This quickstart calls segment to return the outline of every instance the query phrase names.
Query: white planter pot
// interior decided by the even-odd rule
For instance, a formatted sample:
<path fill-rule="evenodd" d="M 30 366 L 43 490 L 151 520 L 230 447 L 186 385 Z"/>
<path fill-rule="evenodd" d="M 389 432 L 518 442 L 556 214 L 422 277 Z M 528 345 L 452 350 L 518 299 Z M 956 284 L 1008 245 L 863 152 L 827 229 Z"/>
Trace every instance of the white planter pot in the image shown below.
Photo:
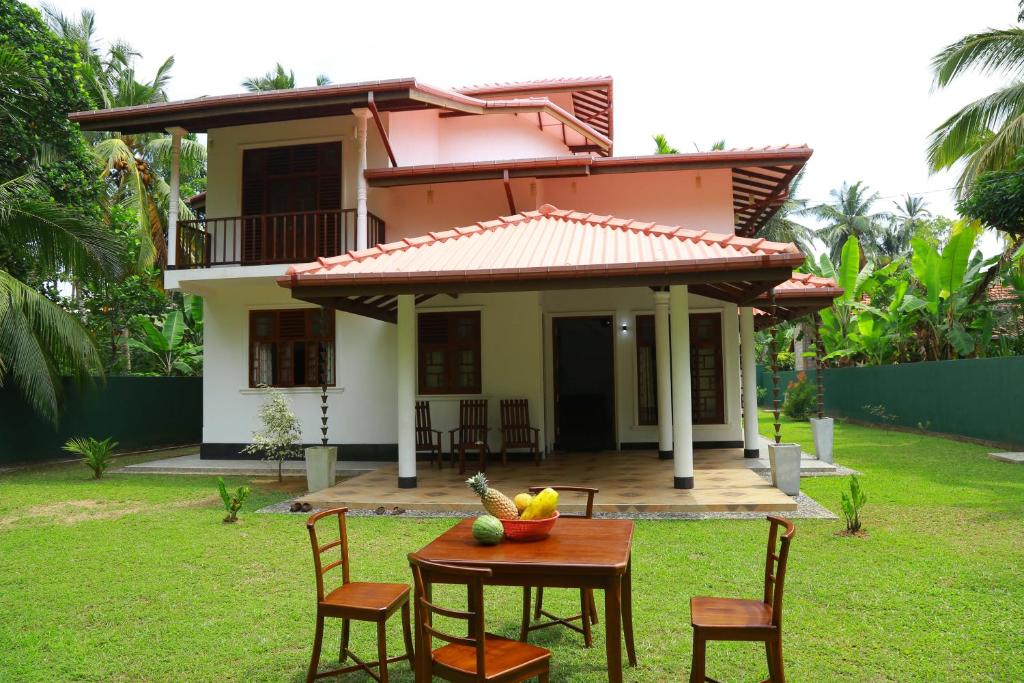
<path fill-rule="evenodd" d="M 334 486 L 336 478 L 337 447 L 310 447 L 305 449 L 305 457 L 308 491 L 313 492 Z"/>
<path fill-rule="evenodd" d="M 768 447 L 773 486 L 790 496 L 795 496 L 799 494 L 800 486 L 800 468 L 801 450 L 799 444 L 785 443 L 777 444 L 771 443 Z"/>
<path fill-rule="evenodd" d="M 833 453 L 834 419 L 827 417 L 819 419 L 811 417 L 810 422 L 817 458 L 822 461 L 830 464 L 834 462 Z"/>

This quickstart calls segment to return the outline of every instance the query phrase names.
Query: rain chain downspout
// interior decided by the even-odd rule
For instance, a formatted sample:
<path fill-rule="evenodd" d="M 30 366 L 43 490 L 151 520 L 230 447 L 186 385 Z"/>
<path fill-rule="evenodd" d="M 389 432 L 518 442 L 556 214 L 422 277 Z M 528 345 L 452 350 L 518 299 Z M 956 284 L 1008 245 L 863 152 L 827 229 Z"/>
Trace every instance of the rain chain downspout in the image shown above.
<path fill-rule="evenodd" d="M 780 380 L 778 364 L 776 337 L 774 327 L 770 331 L 770 339 L 769 350 L 772 376 L 773 394 L 773 402 L 774 440 L 776 444 L 781 443 L 780 402 Z M 775 297 L 775 292 L 774 287 L 769 290 L 769 309 L 772 320 L 775 321 L 777 312 Z"/>

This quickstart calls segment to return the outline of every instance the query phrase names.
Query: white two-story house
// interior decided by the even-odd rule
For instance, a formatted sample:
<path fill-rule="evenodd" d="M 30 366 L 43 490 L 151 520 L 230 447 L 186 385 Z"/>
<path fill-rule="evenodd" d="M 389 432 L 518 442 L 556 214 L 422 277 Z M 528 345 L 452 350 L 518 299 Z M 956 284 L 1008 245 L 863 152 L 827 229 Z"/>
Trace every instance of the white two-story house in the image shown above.
<path fill-rule="evenodd" d="M 735 448 L 738 457 L 757 453 L 753 343 L 755 304 L 778 319 L 826 305 L 835 292 L 833 282 L 791 276 L 804 258 L 793 245 L 766 242 L 756 234 L 786 197 L 790 182 L 812 153 L 804 146 L 645 156 L 614 157 L 614 102 L 611 78 L 578 78 L 447 89 L 407 79 L 212 97 L 70 115 L 85 130 L 208 134 L 209 178 L 201 218 L 183 221 L 171 207 L 166 288 L 203 295 L 205 305 L 203 458 L 237 457 L 256 427 L 265 385 L 285 388 L 303 422 L 306 443 L 321 443 L 321 381 L 327 381 L 327 442 L 339 446 L 339 459 L 399 460 L 399 486 L 416 486 L 413 402 L 428 400 L 435 429 L 457 427 L 460 399 L 487 398 L 494 428 L 501 398 L 525 398 L 545 451 L 655 449 L 674 462 L 674 487 L 693 486 L 693 448 Z"/>

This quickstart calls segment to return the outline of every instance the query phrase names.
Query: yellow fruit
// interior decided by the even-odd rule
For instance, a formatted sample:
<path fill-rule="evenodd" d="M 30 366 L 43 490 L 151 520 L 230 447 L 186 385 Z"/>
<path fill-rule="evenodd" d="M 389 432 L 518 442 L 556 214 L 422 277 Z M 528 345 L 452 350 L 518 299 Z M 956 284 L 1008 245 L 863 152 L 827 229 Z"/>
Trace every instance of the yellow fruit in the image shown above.
<path fill-rule="evenodd" d="M 515 496 L 514 501 L 517 509 L 521 514 L 526 509 L 533 500 L 533 496 L 528 493 L 520 493 Z"/>
<path fill-rule="evenodd" d="M 558 493 L 550 488 L 546 488 L 535 496 L 530 504 L 522 513 L 520 518 L 526 520 L 533 520 L 546 519 L 552 517 L 557 507 L 558 499 Z"/>

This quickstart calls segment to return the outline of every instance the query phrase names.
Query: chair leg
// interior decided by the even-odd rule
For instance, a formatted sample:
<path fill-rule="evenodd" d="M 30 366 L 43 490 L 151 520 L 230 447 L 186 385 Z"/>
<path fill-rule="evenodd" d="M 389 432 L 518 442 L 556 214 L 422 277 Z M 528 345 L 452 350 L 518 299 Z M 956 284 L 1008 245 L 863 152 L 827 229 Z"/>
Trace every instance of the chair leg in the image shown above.
<path fill-rule="evenodd" d="M 465 473 L 465 449 L 464 445 L 460 444 L 458 449 L 459 457 L 459 474 L 462 475 Z"/>
<path fill-rule="evenodd" d="M 382 620 L 377 623 L 378 654 L 380 683 L 388 683 L 387 646 L 386 627 L 386 621 Z"/>
<path fill-rule="evenodd" d="M 584 638 L 584 644 L 586 648 L 591 648 L 593 644 L 591 626 L 591 613 L 590 601 L 586 589 L 581 589 L 580 594 L 581 618 L 581 622 Z"/>
<path fill-rule="evenodd" d="M 347 658 L 347 651 L 349 647 L 350 635 L 350 619 L 342 619 L 342 627 L 339 652 L 339 662 L 345 662 Z"/>
<path fill-rule="evenodd" d="M 479 447 L 479 471 L 486 472 L 487 454 L 486 445 L 481 444 Z"/>
<path fill-rule="evenodd" d="M 705 671 L 706 641 L 695 632 L 693 638 L 693 647 L 691 667 L 690 683 L 705 683 L 706 674 Z"/>
<path fill-rule="evenodd" d="M 538 587 L 537 591 L 537 595 L 535 603 L 534 616 L 534 620 L 539 620 L 541 617 L 541 612 L 543 608 L 542 604 L 543 602 L 543 587 Z"/>
<path fill-rule="evenodd" d="M 767 655 L 769 668 L 770 680 L 774 683 L 785 683 L 784 667 L 782 656 L 782 649 L 781 636 L 777 640 L 766 642 Z"/>
<path fill-rule="evenodd" d="M 311 659 L 307 675 L 307 683 L 312 683 L 315 679 L 319 663 L 321 649 L 323 636 L 324 622 L 324 617 L 318 614 L 316 625 L 313 649 L 311 655 Z"/>
<path fill-rule="evenodd" d="M 401 614 L 403 633 L 406 654 L 411 668 L 415 672 L 414 646 L 413 648 L 410 621 L 410 610 L 409 603 L 405 602 L 402 607 Z"/>
<path fill-rule="evenodd" d="M 592 624 L 597 625 L 599 622 L 598 612 L 595 599 L 594 597 L 594 593 L 592 589 L 586 589 L 590 606 L 590 618 Z"/>
<path fill-rule="evenodd" d="M 524 585 L 522 595 L 522 610 L 520 636 L 519 640 L 522 642 L 527 642 L 530 622 L 531 602 L 531 588 Z"/>

